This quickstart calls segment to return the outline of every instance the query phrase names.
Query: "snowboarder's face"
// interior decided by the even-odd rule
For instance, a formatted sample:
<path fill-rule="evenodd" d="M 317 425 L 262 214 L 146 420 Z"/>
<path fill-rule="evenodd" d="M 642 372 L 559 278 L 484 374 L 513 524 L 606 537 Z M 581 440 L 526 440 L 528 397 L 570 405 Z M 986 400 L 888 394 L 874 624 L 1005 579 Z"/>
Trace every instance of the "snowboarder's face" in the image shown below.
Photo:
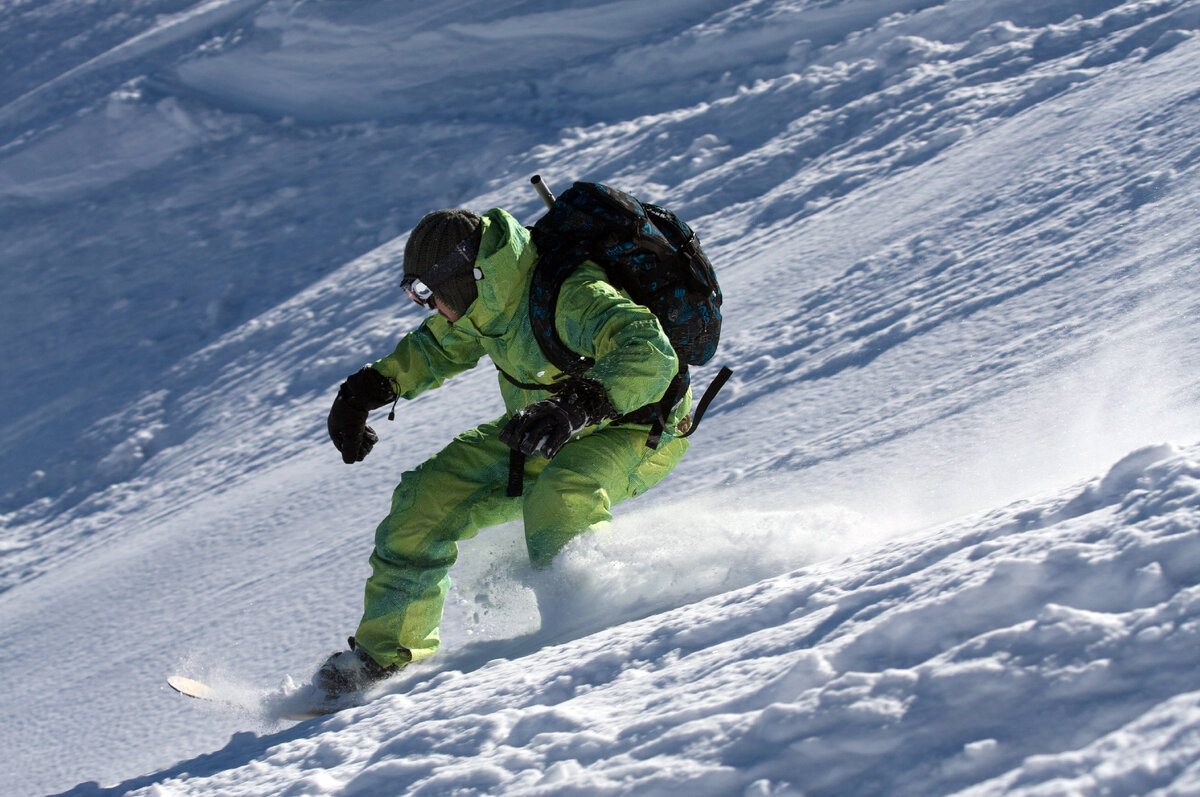
<path fill-rule="evenodd" d="M 406 276 L 401 284 L 403 288 L 414 302 L 420 306 L 439 312 L 453 323 L 462 316 L 455 312 L 436 298 L 431 291 L 418 277 Z"/>

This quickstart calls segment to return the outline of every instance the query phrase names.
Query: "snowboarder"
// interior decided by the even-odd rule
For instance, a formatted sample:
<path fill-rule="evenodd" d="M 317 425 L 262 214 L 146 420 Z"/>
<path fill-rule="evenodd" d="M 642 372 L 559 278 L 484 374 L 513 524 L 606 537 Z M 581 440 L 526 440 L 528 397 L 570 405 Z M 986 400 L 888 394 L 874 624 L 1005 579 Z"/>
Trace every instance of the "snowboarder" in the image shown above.
<path fill-rule="evenodd" d="M 439 647 L 439 626 L 459 541 L 473 537 L 481 528 L 523 518 L 528 554 L 534 568 L 544 568 L 574 537 L 611 519 L 612 506 L 655 485 L 675 467 L 688 448 L 690 389 L 669 410 L 659 445 L 647 446 L 649 417 L 640 411 L 663 399 L 680 366 L 656 315 L 607 282 L 604 270 L 589 261 L 580 265 L 563 284 L 554 318 L 555 330 L 570 348 L 595 360 L 582 376 L 566 376 L 549 362 L 533 335 L 529 315 L 529 283 L 538 254 L 527 229 L 503 209 L 492 209 L 481 217 L 467 210 L 441 210 L 426 215 L 413 230 L 405 248 L 403 285 L 414 302 L 435 312 L 400 340 L 393 352 L 345 379 L 327 418 L 330 437 L 348 465 L 363 460 L 378 439 L 367 423 L 369 411 L 411 398 L 476 365 L 485 354 L 495 364 L 506 411 L 500 418 L 459 435 L 437 454 L 401 476 L 388 515 L 377 528 L 362 618 L 348 650 L 333 654 L 314 676 L 314 685 L 331 697 L 362 690 L 410 663 L 432 656 Z"/>

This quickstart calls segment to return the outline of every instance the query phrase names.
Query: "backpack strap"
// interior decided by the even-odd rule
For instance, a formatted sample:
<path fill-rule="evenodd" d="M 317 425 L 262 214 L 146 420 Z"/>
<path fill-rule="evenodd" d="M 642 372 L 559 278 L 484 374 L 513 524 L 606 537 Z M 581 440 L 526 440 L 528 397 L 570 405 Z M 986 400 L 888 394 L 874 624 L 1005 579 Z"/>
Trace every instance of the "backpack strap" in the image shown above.
<path fill-rule="evenodd" d="M 706 410 L 720 390 L 732 375 L 733 371 L 727 366 L 722 366 L 717 375 L 705 390 L 693 414 L 693 420 L 690 428 L 680 437 L 687 437 L 696 431 Z"/>
<path fill-rule="evenodd" d="M 520 497 L 523 493 L 524 466 L 526 461 L 526 455 L 512 448 L 509 455 L 509 468 L 506 492 L 507 497 L 512 498 Z M 522 382 L 509 374 L 496 364 L 497 371 L 509 382 L 519 388 L 532 391 L 545 391 L 553 394 L 561 391 L 563 387 L 562 383 L 548 385 Z"/>
<path fill-rule="evenodd" d="M 613 419 L 612 424 L 650 424 L 650 429 L 646 444 L 648 448 L 657 449 L 664 431 L 667 416 L 691 382 L 686 367 L 673 380 L 663 398 L 658 401 Z M 686 438 L 695 432 L 711 402 L 734 372 L 728 366 L 722 366 L 717 375 L 705 390 L 692 415 L 692 422 L 688 429 L 676 436 Z M 524 468 L 526 456 L 519 451 L 510 450 L 506 496 L 512 498 L 520 497 L 523 493 Z M 546 385 L 521 382 L 497 366 L 497 370 L 511 383 L 522 389 L 546 391 L 555 394 L 563 388 L 561 384 Z"/>
<path fill-rule="evenodd" d="M 614 423 L 650 424 L 651 428 L 647 443 L 648 448 L 657 448 L 665 428 L 666 419 L 675 405 L 689 386 L 691 380 L 685 369 L 672 383 L 662 400 L 617 418 Z M 697 429 L 707 409 L 721 389 L 733 374 L 732 369 L 727 366 L 722 366 L 717 375 L 705 390 L 692 413 L 692 421 L 687 430 L 675 436 L 685 438 L 691 436 Z"/>
<path fill-rule="evenodd" d="M 523 493 L 523 472 L 526 459 L 526 455 L 515 449 L 510 449 L 509 460 L 509 471 L 506 492 L 507 497 L 512 498 L 520 497 Z"/>
<path fill-rule="evenodd" d="M 547 252 L 541 256 L 533 272 L 529 292 L 529 316 L 534 337 L 543 353 L 552 364 L 565 374 L 580 376 L 594 364 L 594 360 L 575 352 L 561 339 L 555 326 L 555 312 L 562 287 L 568 277 L 588 256 L 582 252 L 575 252 L 566 256 L 560 252 Z"/>
<path fill-rule="evenodd" d="M 647 405 L 615 418 L 613 424 L 650 425 L 646 446 L 656 450 L 666 427 L 666 421 L 675 405 L 682 399 L 690 384 L 690 375 L 685 365 L 672 380 L 662 398 L 656 402 Z"/>
<path fill-rule="evenodd" d="M 522 382 L 509 374 L 496 364 L 497 371 L 508 381 L 515 386 L 522 389 L 532 391 L 544 391 L 553 394 L 560 392 L 565 384 L 561 382 L 552 384 L 530 383 Z"/>

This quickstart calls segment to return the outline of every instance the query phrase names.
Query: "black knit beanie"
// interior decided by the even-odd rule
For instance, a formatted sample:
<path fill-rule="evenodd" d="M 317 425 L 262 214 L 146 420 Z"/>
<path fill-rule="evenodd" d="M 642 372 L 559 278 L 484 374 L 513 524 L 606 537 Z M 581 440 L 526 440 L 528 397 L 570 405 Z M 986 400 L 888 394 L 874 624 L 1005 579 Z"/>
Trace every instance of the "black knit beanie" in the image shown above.
<path fill-rule="evenodd" d="M 436 210 L 424 216 L 413 230 L 407 242 L 404 255 L 404 274 L 421 277 L 436 263 L 466 239 L 473 238 L 472 244 L 476 248 L 471 258 L 472 263 L 477 252 L 482 219 L 474 213 L 461 209 Z M 473 268 L 468 266 L 440 286 L 431 286 L 435 297 L 458 315 L 463 315 L 478 296 Z"/>

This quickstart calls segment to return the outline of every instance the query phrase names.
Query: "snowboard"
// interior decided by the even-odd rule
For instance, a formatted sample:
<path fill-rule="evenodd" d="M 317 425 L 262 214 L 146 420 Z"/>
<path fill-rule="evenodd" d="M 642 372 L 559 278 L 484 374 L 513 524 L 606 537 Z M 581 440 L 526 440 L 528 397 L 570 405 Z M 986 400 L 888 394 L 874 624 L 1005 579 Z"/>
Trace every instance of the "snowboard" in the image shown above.
<path fill-rule="evenodd" d="M 342 710 L 362 704 L 363 694 L 356 693 L 332 700 L 318 694 L 314 687 L 288 688 L 262 696 L 258 699 L 248 699 L 228 694 L 201 681 L 180 675 L 172 675 L 167 678 L 167 684 L 175 691 L 190 698 L 223 705 L 253 713 L 265 713 L 273 717 L 297 721 L 302 721 L 332 714 Z"/>

